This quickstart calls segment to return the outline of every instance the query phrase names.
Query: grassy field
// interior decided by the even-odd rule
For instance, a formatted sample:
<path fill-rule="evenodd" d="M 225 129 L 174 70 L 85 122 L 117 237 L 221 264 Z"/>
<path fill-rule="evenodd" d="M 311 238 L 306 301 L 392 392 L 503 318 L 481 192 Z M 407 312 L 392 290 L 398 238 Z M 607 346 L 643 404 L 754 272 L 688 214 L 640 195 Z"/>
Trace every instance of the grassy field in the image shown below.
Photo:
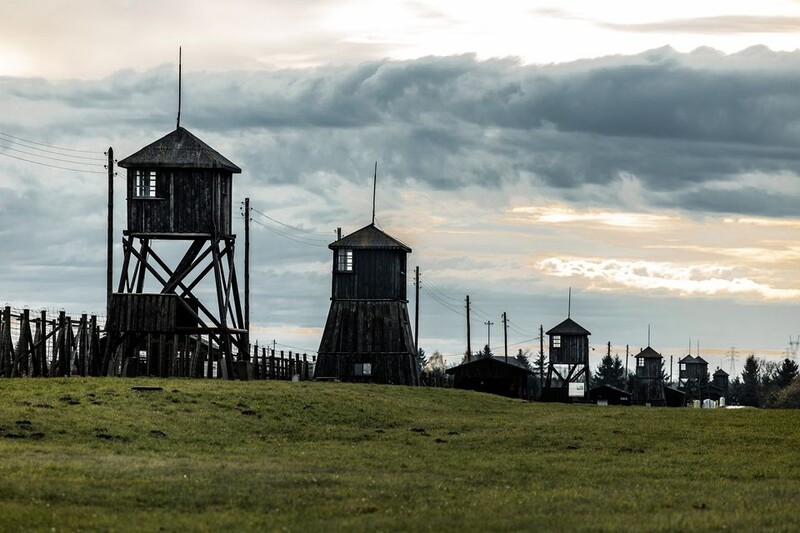
<path fill-rule="evenodd" d="M 291 531 L 462 530 L 549 530 L 640 531 L 797 530 L 800 495 L 800 411 L 658 409 L 534 404 L 463 391 L 381 386 L 312 383 L 94 379 L 0 380 L 0 531 L 144 530 L 287 530 Z M 162 392 L 133 392 L 134 385 L 163 386 Z"/>

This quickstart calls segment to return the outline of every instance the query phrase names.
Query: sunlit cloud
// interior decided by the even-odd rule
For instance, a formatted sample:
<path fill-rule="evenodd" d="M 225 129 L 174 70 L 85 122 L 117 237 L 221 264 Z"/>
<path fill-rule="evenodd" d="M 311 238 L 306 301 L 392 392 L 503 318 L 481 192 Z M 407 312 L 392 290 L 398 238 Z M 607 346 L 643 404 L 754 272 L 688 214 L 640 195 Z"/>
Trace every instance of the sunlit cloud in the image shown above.
<path fill-rule="evenodd" d="M 621 228 L 638 229 L 649 229 L 656 228 L 673 219 L 671 216 L 617 211 L 608 211 L 592 209 L 579 211 L 570 207 L 557 206 L 553 207 L 515 207 L 510 212 L 519 215 L 525 215 L 524 219 L 531 221 L 549 224 L 594 223 Z"/>
<path fill-rule="evenodd" d="M 774 219 L 747 217 L 727 217 L 723 219 L 724 224 L 737 225 L 748 225 L 766 227 L 783 227 L 795 229 L 800 229 L 800 221 L 789 219 Z"/>
<path fill-rule="evenodd" d="M 736 274 L 732 267 L 709 264 L 689 265 L 679 265 L 667 262 L 629 261 L 611 259 L 601 260 L 548 258 L 539 262 L 538 267 L 544 274 L 560 277 L 576 277 L 590 280 L 592 289 L 607 290 L 620 287 L 639 290 L 664 290 L 684 295 L 712 296 L 717 295 L 756 295 L 769 300 L 788 299 L 800 297 L 800 290 L 777 288 Z"/>

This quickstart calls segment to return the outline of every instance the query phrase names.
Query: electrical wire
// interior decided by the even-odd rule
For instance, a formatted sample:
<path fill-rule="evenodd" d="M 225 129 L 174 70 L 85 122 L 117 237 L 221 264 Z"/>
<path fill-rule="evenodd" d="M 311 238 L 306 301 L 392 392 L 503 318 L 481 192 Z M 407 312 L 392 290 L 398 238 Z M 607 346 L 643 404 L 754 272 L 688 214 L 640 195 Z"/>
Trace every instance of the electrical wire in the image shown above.
<path fill-rule="evenodd" d="M 94 167 L 100 166 L 96 163 L 92 163 L 79 161 L 75 161 L 67 159 L 62 159 L 23 150 L 2 144 L 0 144 L 0 149 L 10 150 L 16 152 L 32 156 L 54 161 L 61 162 L 78 165 L 82 165 Z"/>
<path fill-rule="evenodd" d="M 323 233 L 311 230 L 308 230 L 290 225 L 282 222 L 256 209 L 251 206 L 250 209 L 255 212 L 264 217 L 276 223 L 286 227 L 293 230 L 313 235 L 320 236 L 328 236 L 330 232 Z"/>
<path fill-rule="evenodd" d="M 11 135 L 7 133 L 0 131 L 0 136 L 2 136 L 17 140 L 22 142 L 59 150 L 80 153 L 85 153 L 96 154 L 99 152 L 92 150 L 81 150 L 62 147 L 55 146 L 25 139 Z"/>
<path fill-rule="evenodd" d="M 462 299 L 454 298 L 446 294 L 429 278 L 425 277 L 423 282 L 430 286 L 433 290 L 446 299 L 451 300 L 459 304 L 462 303 Z M 421 271 L 420 276 L 422 279 L 423 275 Z"/>
<path fill-rule="evenodd" d="M 274 233 L 292 241 L 309 246 L 322 247 L 326 246 L 320 241 L 314 241 L 302 240 L 298 237 L 292 236 L 278 229 L 263 223 L 255 219 L 251 219 L 251 221 L 261 226 Z"/>
<path fill-rule="evenodd" d="M 82 173 L 103 174 L 107 173 L 104 171 L 98 171 L 79 169 L 65 167 L 41 162 L 23 158 L 2 152 L 0 152 L 0 155 L 27 162 L 37 164 L 43 166 L 58 169 Z"/>
<path fill-rule="evenodd" d="M 465 317 L 465 313 L 455 306 L 445 301 L 433 292 L 429 291 L 425 285 L 420 286 L 426 294 L 427 294 L 434 300 L 447 309 L 456 314 L 462 317 Z"/>

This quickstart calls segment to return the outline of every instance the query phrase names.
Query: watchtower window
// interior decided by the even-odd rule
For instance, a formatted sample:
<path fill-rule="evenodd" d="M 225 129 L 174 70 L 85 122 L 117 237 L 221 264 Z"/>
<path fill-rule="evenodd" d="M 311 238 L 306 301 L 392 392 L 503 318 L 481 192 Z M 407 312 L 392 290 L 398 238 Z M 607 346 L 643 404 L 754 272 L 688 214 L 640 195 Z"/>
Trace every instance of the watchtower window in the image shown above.
<path fill-rule="evenodd" d="M 337 264 L 337 271 L 342 272 L 353 272 L 353 249 L 338 249 Z"/>
<path fill-rule="evenodd" d="M 644 358 L 637 358 L 637 367 L 644 367 Z"/>
<path fill-rule="evenodd" d="M 551 346 L 554 348 L 560 348 L 561 346 L 561 336 L 559 335 L 553 335 L 552 338 L 551 342 Z"/>
<path fill-rule="evenodd" d="M 354 376 L 371 376 L 372 373 L 371 368 L 371 363 L 365 363 L 361 364 L 354 364 Z"/>
<path fill-rule="evenodd" d="M 152 198 L 156 197 L 156 170 L 135 170 L 134 197 Z"/>

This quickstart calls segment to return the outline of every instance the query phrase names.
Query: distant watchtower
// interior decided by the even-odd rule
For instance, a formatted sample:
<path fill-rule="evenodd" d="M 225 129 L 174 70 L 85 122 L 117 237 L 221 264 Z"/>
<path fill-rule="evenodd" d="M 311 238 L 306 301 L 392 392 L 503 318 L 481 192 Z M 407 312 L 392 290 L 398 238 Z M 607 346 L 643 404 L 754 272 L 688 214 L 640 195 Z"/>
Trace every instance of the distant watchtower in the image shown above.
<path fill-rule="evenodd" d="M 718 368 L 713 375 L 713 387 L 717 389 L 717 393 L 722 396 L 727 396 L 729 391 L 729 374 L 722 369 Z"/>
<path fill-rule="evenodd" d="M 686 393 L 686 399 L 688 400 L 708 398 L 709 394 L 708 388 L 709 384 L 708 367 L 708 363 L 699 356 L 695 357 L 688 355 L 678 361 L 679 365 L 679 374 L 678 389 Z"/>
<path fill-rule="evenodd" d="M 136 365 L 127 373 L 172 374 L 169 353 L 173 359 L 181 347 L 185 354 L 191 338 L 199 343 L 203 338 L 209 355 L 216 350 L 225 363 L 221 368 L 221 374 L 230 373 L 234 349 L 247 354 L 247 332 L 244 328 L 234 261 L 235 236 L 232 232 L 232 176 L 242 170 L 183 127 L 177 129 L 119 162 L 119 166 L 127 169 L 127 228 L 123 233 L 123 264 L 118 290 L 111 297 L 108 322 L 110 338 L 108 355 L 117 355 L 121 348 L 123 363 L 135 358 Z M 186 369 L 186 375 L 197 375 L 202 369 Z M 116 358 L 110 361 L 109 373 L 116 371 Z M 153 337 L 162 339 L 156 350 L 151 343 Z"/>
<path fill-rule="evenodd" d="M 588 399 L 590 374 L 589 367 L 589 336 L 592 334 L 569 317 L 545 333 L 549 338 L 549 357 L 547 375 L 542 397 L 546 401 L 583 401 Z"/>
<path fill-rule="evenodd" d="M 642 405 L 649 404 L 653 406 L 666 406 L 666 400 L 664 390 L 664 381 L 662 375 L 662 368 L 663 356 L 649 346 L 635 356 L 636 360 L 636 379 L 633 396 L 634 403 Z"/>
<path fill-rule="evenodd" d="M 406 287 L 407 255 L 412 251 L 409 247 L 377 228 L 373 223 L 330 244 L 329 248 L 333 251 L 331 305 L 319 349 L 315 373 L 316 378 L 337 378 L 341 381 L 387 383 L 410 385 L 419 384 L 413 336 L 408 315 Z"/>

